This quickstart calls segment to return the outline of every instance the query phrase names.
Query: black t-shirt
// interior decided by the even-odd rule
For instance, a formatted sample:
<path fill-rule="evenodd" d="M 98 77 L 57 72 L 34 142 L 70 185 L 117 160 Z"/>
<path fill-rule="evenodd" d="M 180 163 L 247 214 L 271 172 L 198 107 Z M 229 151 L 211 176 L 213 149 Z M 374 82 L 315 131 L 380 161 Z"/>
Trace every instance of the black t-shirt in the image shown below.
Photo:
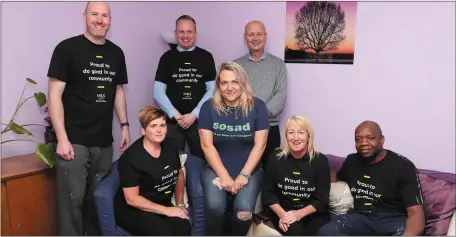
<path fill-rule="evenodd" d="M 175 192 L 175 188 L 181 167 L 178 152 L 173 145 L 165 141 L 161 143 L 161 152 L 158 158 L 151 156 L 144 147 L 143 142 L 144 137 L 141 137 L 132 144 L 122 155 L 119 159 L 118 167 L 120 186 L 115 197 L 117 204 L 126 205 L 125 199 L 122 188 L 134 187 L 139 186 L 139 195 L 155 203 L 168 206 Z"/>
<path fill-rule="evenodd" d="M 311 162 L 309 162 L 310 157 L 307 153 L 302 159 L 296 159 L 289 155 L 285 157 L 278 158 L 277 152 L 271 155 L 263 180 L 262 195 L 262 203 L 268 206 L 278 203 L 285 211 L 301 209 L 311 204 L 318 212 L 327 212 L 329 205 L 330 181 L 330 172 L 328 160 L 326 156 L 320 153 L 315 155 Z"/>
<path fill-rule="evenodd" d="M 367 164 L 363 162 L 362 157 L 355 153 L 348 156 L 337 174 L 339 180 L 347 182 L 350 188 L 354 201 L 354 210 L 362 212 L 381 212 L 406 214 L 406 208 L 415 205 L 423 205 L 423 201 L 417 169 L 411 161 L 404 157 L 388 149 L 385 158 L 379 162 L 374 164 Z"/>
<path fill-rule="evenodd" d="M 102 45 L 98 45 L 90 41 L 83 35 L 79 35 L 62 41 L 55 48 L 52 56 L 48 72 L 48 77 L 57 79 L 66 83 L 62 97 L 62 101 L 64 110 L 64 122 L 68 138 L 71 143 L 89 146 L 109 146 L 113 143 L 112 131 L 113 111 L 117 85 L 128 83 L 127 73 L 124 53 L 121 48 L 108 40 Z"/>
<path fill-rule="evenodd" d="M 215 80 L 216 70 L 213 55 L 202 48 L 197 47 L 193 50 L 180 52 L 176 49 L 172 49 L 163 54 L 160 59 L 156 74 L 156 80 L 167 85 L 166 94 L 177 111 L 182 114 L 191 113 L 197 106 L 200 101 L 203 97 L 206 91 L 206 82 Z"/>

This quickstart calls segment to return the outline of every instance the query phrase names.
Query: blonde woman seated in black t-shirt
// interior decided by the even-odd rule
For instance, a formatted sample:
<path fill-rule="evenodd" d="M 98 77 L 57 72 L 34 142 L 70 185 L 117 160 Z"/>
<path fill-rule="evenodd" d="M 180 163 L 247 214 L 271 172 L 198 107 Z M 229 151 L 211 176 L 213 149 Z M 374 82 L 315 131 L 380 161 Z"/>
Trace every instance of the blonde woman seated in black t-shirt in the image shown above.
<path fill-rule="evenodd" d="M 123 154 L 119 159 L 118 167 L 120 182 L 120 187 L 116 194 L 114 204 L 116 223 L 125 229 L 133 235 L 139 235 L 152 236 L 156 235 L 167 236 L 190 236 L 190 225 L 184 202 L 184 192 L 185 180 L 178 153 L 172 144 L 164 141 L 167 133 L 166 116 L 161 109 L 151 106 L 145 106 L 140 113 L 141 129 L 143 136 L 134 142 Z M 173 205 L 171 201 L 175 193 L 177 208 Z"/>
<path fill-rule="evenodd" d="M 271 155 L 263 181 L 262 196 L 262 201 L 264 205 L 269 206 L 273 213 L 271 218 L 278 231 L 283 235 L 292 236 L 317 235 L 319 228 L 330 220 L 329 210 L 330 172 L 327 157 L 321 153 L 317 151 L 314 145 L 314 134 L 312 126 L 307 119 L 301 116 L 292 116 L 287 122 L 285 129 L 285 134 L 283 147 Z"/>

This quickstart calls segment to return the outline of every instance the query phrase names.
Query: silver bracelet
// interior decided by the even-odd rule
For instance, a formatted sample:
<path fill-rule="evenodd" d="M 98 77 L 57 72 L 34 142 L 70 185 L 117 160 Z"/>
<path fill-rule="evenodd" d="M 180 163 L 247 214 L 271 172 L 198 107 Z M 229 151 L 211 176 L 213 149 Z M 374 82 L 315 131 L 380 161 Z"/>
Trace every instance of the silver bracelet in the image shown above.
<path fill-rule="evenodd" d="M 251 176 L 246 173 L 247 172 L 242 171 L 238 174 L 242 176 L 243 176 L 248 180 L 249 180 Z"/>
<path fill-rule="evenodd" d="M 178 207 L 184 207 L 188 206 L 184 203 L 185 204 L 178 204 Z"/>

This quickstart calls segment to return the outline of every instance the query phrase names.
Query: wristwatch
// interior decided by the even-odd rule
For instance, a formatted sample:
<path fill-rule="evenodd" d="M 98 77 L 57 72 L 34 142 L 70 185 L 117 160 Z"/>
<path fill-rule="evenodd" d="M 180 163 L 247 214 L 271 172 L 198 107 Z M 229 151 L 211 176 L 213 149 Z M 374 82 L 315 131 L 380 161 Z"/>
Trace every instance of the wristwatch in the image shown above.
<path fill-rule="evenodd" d="M 251 176 L 246 173 L 247 172 L 242 171 L 238 174 L 245 177 L 245 179 L 246 177 L 248 181 L 249 180 Z"/>
<path fill-rule="evenodd" d="M 129 123 L 127 122 L 123 122 L 125 123 L 121 123 L 120 126 L 122 128 L 125 126 L 129 126 Z"/>

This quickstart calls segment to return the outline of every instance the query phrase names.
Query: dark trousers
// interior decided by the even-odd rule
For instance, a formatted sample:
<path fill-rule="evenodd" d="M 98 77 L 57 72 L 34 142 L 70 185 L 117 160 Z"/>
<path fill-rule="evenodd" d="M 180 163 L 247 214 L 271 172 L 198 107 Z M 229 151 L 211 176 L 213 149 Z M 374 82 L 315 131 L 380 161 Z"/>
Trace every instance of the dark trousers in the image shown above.
<path fill-rule="evenodd" d="M 276 148 L 280 147 L 281 141 L 280 129 L 278 125 L 274 125 L 276 126 L 270 126 L 267 141 L 266 146 L 261 159 L 262 165 L 264 170 L 265 170 L 268 163 L 267 164 L 270 154 L 276 150 Z"/>
<path fill-rule="evenodd" d="M 330 216 L 329 212 L 327 213 L 315 213 L 303 218 L 299 221 L 294 223 L 289 226 L 287 231 L 285 232 L 282 231 L 279 226 L 279 222 L 280 218 L 274 213 L 272 213 L 271 218 L 272 221 L 277 230 L 284 236 L 315 236 L 318 234 L 320 227 L 329 222 L 330 220 Z"/>
<path fill-rule="evenodd" d="M 191 232 L 191 226 L 189 220 L 176 217 L 170 217 L 151 212 L 143 211 L 133 207 L 124 204 L 115 207 L 115 216 L 117 224 L 122 227 L 130 233 L 137 236 L 189 236 Z M 171 203 L 165 206 L 173 206 Z"/>
<path fill-rule="evenodd" d="M 382 213 L 371 213 L 349 212 L 348 213 L 336 216 L 332 220 L 332 221 L 321 227 L 318 235 L 323 236 L 357 236 L 366 235 L 389 236 L 398 236 L 404 234 L 405 226 L 406 216 L 402 214 Z"/>
<path fill-rule="evenodd" d="M 112 146 L 106 147 L 88 147 L 81 145 L 73 144 L 74 156 L 74 160 L 65 160 L 56 154 L 56 178 L 57 192 L 59 231 L 59 235 L 64 236 L 81 236 L 85 234 L 90 235 L 101 235 L 98 225 L 98 221 L 93 194 L 97 185 L 109 172 L 112 163 L 113 151 Z"/>
<path fill-rule="evenodd" d="M 186 141 L 188 142 L 190 149 L 190 153 L 202 159 L 205 159 L 200 143 L 200 137 L 199 137 L 197 121 L 195 121 L 189 128 L 183 129 L 174 119 L 167 122 L 167 135 L 166 139 L 176 146 L 177 149 L 184 151 Z"/>

